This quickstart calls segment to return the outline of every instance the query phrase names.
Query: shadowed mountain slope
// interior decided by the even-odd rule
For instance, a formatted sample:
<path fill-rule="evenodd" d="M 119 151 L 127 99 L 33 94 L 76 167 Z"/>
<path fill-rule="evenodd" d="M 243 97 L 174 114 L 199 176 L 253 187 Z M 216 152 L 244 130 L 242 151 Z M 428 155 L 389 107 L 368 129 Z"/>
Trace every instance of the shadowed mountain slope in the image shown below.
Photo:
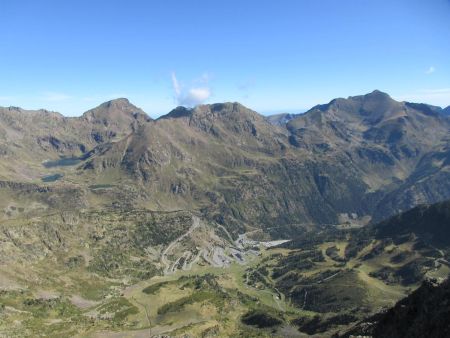
<path fill-rule="evenodd" d="M 443 202 L 431 205 L 422 205 L 414 208 L 408 211 L 393 217 L 386 221 L 382 222 L 376 226 L 377 233 L 377 237 L 391 237 L 395 236 L 399 237 L 413 233 L 418 236 L 431 243 L 443 247 L 450 247 L 450 201 Z"/>
<path fill-rule="evenodd" d="M 367 336 L 388 338 L 413 337 L 448 337 L 450 334 L 450 324 L 448 320 L 450 316 L 450 282 L 448 279 L 439 285 L 431 281 L 425 281 L 420 288 L 404 299 L 398 302 L 394 307 L 383 313 L 378 314 L 360 323 L 342 337 L 357 336 Z"/>

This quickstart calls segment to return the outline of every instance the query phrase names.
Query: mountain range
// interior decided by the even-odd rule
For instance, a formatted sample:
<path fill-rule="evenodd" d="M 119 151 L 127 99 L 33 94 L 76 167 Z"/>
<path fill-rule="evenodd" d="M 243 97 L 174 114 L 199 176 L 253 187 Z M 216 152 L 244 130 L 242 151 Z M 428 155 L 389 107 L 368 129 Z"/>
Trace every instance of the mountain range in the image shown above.
<path fill-rule="evenodd" d="M 316 106 L 302 114 L 264 116 L 238 103 L 220 103 L 176 108 L 155 120 L 124 98 L 108 101 L 76 118 L 45 110 L 30 111 L 15 107 L 0 108 L 0 335 L 25 337 L 44 335 L 58 337 L 161 336 L 166 335 L 200 337 L 291 337 L 340 335 L 356 324 L 353 332 L 384 332 L 374 327 L 369 331 L 360 328 L 375 315 L 377 321 L 386 310 L 420 286 L 424 279 L 440 280 L 450 273 L 448 232 L 450 189 L 450 117 L 447 109 L 420 103 L 400 102 L 377 90 L 364 95 L 336 99 Z"/>
<path fill-rule="evenodd" d="M 273 223 L 334 224 L 350 221 L 363 222 L 382 219 L 422 203 L 430 203 L 449 198 L 450 121 L 441 109 L 429 105 L 395 101 L 385 93 L 375 91 L 365 95 L 333 100 L 327 104 L 315 106 L 304 114 L 293 116 L 284 124 L 274 125 L 263 116 L 237 103 L 202 105 L 191 109 L 179 107 L 154 121 L 126 99 L 113 100 L 74 118 L 43 110 L 27 111 L 17 108 L 0 108 L 0 151 L 3 159 L 0 164 L 0 174 L 3 189 L 19 190 L 30 185 L 50 187 L 63 197 L 65 191 L 76 191 L 75 207 L 94 208 L 115 205 L 156 210 L 174 210 L 181 209 L 200 210 L 208 218 L 227 226 L 234 234 L 250 226 L 265 227 Z M 94 197 L 106 189 L 108 197 L 105 201 Z M 51 209 L 54 205 L 45 203 L 43 207 Z"/>

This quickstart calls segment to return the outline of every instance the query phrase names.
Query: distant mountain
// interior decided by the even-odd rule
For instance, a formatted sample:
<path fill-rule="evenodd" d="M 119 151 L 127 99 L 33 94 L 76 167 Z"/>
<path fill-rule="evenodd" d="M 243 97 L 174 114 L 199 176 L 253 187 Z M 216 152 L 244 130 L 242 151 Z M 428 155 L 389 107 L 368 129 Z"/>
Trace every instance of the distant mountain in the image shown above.
<path fill-rule="evenodd" d="M 439 175 L 438 182 L 446 182 L 441 175 L 446 175 L 447 162 L 425 160 L 427 156 L 442 158 L 446 152 L 449 144 L 448 134 L 449 122 L 439 114 L 431 112 L 429 106 L 404 103 L 395 101 L 386 94 L 379 91 L 375 91 L 367 95 L 333 100 L 328 104 L 315 107 L 303 115 L 289 122 L 288 127 L 291 133 L 290 140 L 291 144 L 299 148 L 309 149 L 317 153 L 321 152 L 326 156 L 340 157 L 350 168 L 354 167 L 359 173 L 355 176 L 361 178 L 374 193 L 384 191 L 386 195 L 381 200 L 373 215 L 380 220 L 387 214 L 392 214 L 408 209 L 415 204 L 439 200 L 432 191 L 447 191 L 449 187 L 437 187 L 435 177 Z M 416 180 L 420 174 L 426 174 L 420 180 Z M 422 166 L 431 165 L 427 169 Z M 391 209 L 386 214 L 386 208 Z"/>
<path fill-rule="evenodd" d="M 87 112 L 82 117 L 65 117 L 59 113 L 42 110 L 32 111 L 14 107 L 4 108 L 0 107 L 0 154 L 4 159 L 0 164 L 0 178 L 15 181 L 31 181 L 44 172 L 44 168 L 41 163 L 47 160 L 56 160 L 62 157 L 76 157 L 85 154 L 96 146 L 105 142 L 120 139 L 134 131 L 140 124 L 149 122 L 151 119 L 141 110 L 130 103 L 124 98 L 107 102 Z"/>
<path fill-rule="evenodd" d="M 283 113 L 279 113 L 279 114 L 270 115 L 266 117 L 267 121 L 268 121 L 272 124 L 278 126 L 284 126 L 291 120 L 300 115 L 300 114 Z"/>
<path fill-rule="evenodd" d="M 443 110 L 445 114 L 450 115 L 450 106 L 447 107 L 443 109 Z"/>

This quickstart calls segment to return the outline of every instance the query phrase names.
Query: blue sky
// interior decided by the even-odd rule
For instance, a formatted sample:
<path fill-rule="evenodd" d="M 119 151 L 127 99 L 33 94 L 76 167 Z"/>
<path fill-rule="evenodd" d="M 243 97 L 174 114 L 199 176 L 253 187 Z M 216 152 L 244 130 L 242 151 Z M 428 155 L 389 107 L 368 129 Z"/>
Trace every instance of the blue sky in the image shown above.
<path fill-rule="evenodd" d="M 336 97 L 345 97 L 380 89 L 401 100 L 419 101 L 444 106 L 450 105 L 450 0 L 358 0 L 200 1 L 74 0 L 70 1 L 0 0 L 0 106 L 20 106 L 28 109 L 45 108 L 58 111 L 66 115 L 79 115 L 86 110 L 111 98 L 126 97 L 154 117 L 167 112 L 178 104 L 192 105 L 203 102 L 238 101 L 260 112 L 292 111 L 303 110 Z"/>

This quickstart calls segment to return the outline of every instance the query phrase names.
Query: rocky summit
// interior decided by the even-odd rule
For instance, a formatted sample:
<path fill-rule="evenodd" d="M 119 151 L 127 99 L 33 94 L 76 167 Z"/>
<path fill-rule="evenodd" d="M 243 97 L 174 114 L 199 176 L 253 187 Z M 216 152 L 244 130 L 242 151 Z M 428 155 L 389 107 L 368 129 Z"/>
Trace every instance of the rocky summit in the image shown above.
<path fill-rule="evenodd" d="M 178 107 L 155 120 L 124 98 L 108 101 L 76 118 L 45 110 L 29 111 L 12 106 L 0 109 L 0 336 L 108 337 L 181 336 L 301 337 L 305 335 L 336 336 L 376 314 L 378 323 L 389 320 L 379 315 L 428 279 L 441 280 L 450 273 L 448 232 L 450 189 L 450 119 L 446 109 L 420 103 L 400 102 L 377 90 L 364 95 L 336 99 L 316 106 L 302 114 L 264 116 L 236 102 Z M 403 316 L 400 303 L 392 310 L 396 316 Z M 424 285 L 409 300 L 425 292 Z M 369 332 L 386 332 L 374 325 Z M 394 332 L 396 323 L 389 323 L 389 332 Z M 367 332 L 356 326 L 353 332 Z"/>

